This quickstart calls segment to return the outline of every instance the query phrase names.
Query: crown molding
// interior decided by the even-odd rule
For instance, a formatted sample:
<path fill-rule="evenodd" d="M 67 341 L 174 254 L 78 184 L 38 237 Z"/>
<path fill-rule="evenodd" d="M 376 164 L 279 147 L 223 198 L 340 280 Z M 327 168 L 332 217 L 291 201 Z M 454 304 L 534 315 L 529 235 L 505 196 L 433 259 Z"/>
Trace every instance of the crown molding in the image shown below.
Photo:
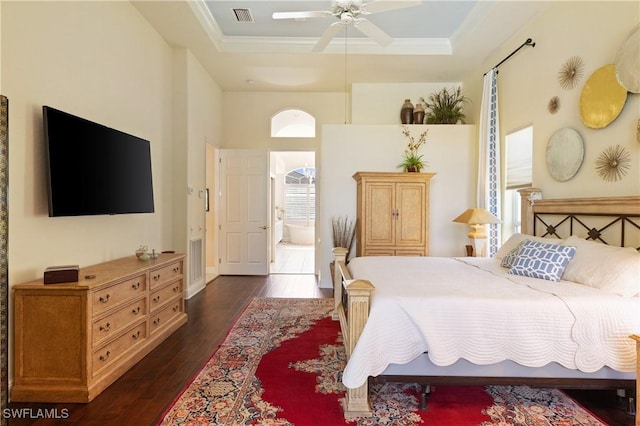
<path fill-rule="evenodd" d="M 346 45 L 346 49 L 349 54 L 392 55 L 452 55 L 452 47 L 449 39 L 444 38 L 432 39 L 394 39 L 390 45 L 383 47 L 372 40 L 367 38 L 349 38 Z M 319 39 L 312 37 L 230 37 L 224 36 L 220 41 L 221 51 L 228 53 L 281 53 L 285 54 L 298 53 L 310 53 Z M 345 54 L 345 42 L 344 38 L 337 37 L 331 41 L 327 47 L 321 52 L 315 52 L 319 54 Z"/>
<path fill-rule="evenodd" d="M 204 0 L 188 1 L 188 3 L 194 14 L 206 32 L 208 37 L 214 45 L 217 51 L 223 53 L 279 53 L 283 54 L 302 53 L 310 53 L 319 39 L 314 37 L 253 37 L 225 36 L 207 6 Z M 371 39 L 359 37 L 347 39 L 347 50 L 348 54 L 413 55 L 452 55 L 452 42 L 446 38 L 434 38 L 430 39 L 418 38 L 412 38 L 394 39 L 390 45 L 383 47 Z M 335 37 L 321 54 L 345 54 L 345 38 Z"/>

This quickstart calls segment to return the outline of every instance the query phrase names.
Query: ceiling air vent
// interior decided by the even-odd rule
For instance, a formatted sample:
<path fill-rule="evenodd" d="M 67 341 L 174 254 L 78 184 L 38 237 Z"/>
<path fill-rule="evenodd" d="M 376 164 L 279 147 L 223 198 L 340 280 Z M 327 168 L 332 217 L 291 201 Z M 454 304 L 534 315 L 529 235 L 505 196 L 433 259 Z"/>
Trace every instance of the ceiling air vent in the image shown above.
<path fill-rule="evenodd" d="M 254 20 L 249 9 L 243 8 L 235 8 L 234 7 L 233 12 L 236 18 L 237 22 L 244 23 L 254 23 Z"/>

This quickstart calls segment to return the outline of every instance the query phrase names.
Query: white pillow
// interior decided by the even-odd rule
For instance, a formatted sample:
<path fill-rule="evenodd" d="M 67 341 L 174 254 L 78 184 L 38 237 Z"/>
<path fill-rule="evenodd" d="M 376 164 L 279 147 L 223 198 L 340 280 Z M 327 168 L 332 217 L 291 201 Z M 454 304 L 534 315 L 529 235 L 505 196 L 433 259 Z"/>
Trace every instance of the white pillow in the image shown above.
<path fill-rule="evenodd" d="M 494 258 L 501 260 L 514 249 L 518 248 L 523 241 L 528 240 L 540 242 L 559 244 L 563 240 L 553 237 L 538 237 L 520 233 L 517 233 L 510 236 L 508 240 L 504 242 L 494 256 Z"/>
<path fill-rule="evenodd" d="M 565 268 L 562 279 L 590 286 L 626 297 L 631 297 L 640 293 L 640 253 L 632 247 L 621 248 L 583 239 L 572 235 L 561 244 L 576 247 L 576 251 L 572 259 Z"/>

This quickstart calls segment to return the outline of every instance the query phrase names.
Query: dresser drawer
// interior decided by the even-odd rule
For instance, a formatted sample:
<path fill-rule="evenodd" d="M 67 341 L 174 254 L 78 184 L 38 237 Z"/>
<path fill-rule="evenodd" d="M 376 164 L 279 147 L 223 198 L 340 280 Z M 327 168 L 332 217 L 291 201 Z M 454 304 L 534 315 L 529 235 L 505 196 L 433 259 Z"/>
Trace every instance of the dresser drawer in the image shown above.
<path fill-rule="evenodd" d="M 126 302 L 138 297 L 146 294 L 146 275 L 141 275 L 136 277 L 102 289 L 97 290 L 92 293 L 92 298 L 91 302 L 94 316 L 106 311 L 116 306 L 121 303 Z"/>
<path fill-rule="evenodd" d="M 150 311 L 155 312 L 169 302 L 178 295 L 182 295 L 182 280 L 178 280 L 154 291 L 150 296 Z"/>
<path fill-rule="evenodd" d="M 172 319 L 180 314 L 184 311 L 184 299 L 180 296 L 174 299 L 164 307 L 150 315 L 150 322 L 149 326 L 151 335 L 162 329 L 166 325 L 171 323 Z"/>
<path fill-rule="evenodd" d="M 146 298 L 142 298 L 121 308 L 111 314 L 92 323 L 92 345 L 95 347 L 109 337 L 117 335 L 120 331 L 134 323 L 144 318 L 147 312 L 147 302 Z"/>
<path fill-rule="evenodd" d="M 106 367 L 110 366 L 129 351 L 133 350 L 142 342 L 147 338 L 147 332 L 146 321 L 135 326 L 125 332 L 118 338 L 92 353 L 92 376 L 99 374 Z"/>
<path fill-rule="evenodd" d="M 182 277 L 182 262 L 176 262 L 169 265 L 150 271 L 150 288 L 152 289 L 157 288 L 179 277 Z"/>

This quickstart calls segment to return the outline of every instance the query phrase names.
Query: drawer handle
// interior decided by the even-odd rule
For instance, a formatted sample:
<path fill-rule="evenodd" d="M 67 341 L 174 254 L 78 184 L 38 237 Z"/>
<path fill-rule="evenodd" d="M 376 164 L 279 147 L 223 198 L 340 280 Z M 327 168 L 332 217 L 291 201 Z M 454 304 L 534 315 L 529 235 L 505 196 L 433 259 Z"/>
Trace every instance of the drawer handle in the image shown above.
<path fill-rule="evenodd" d="M 101 331 L 110 331 L 111 325 L 108 321 L 105 326 L 100 326 L 99 329 Z"/>
<path fill-rule="evenodd" d="M 141 309 L 141 307 L 139 306 L 137 307 L 132 310 L 132 314 L 136 315 L 140 313 Z"/>
<path fill-rule="evenodd" d="M 99 358 L 100 361 L 105 362 L 109 359 L 110 355 L 110 351 L 107 351 L 105 355 L 101 355 Z"/>
<path fill-rule="evenodd" d="M 173 307 L 173 311 L 174 313 L 179 311 L 179 306 L 177 305 Z"/>
<path fill-rule="evenodd" d="M 109 301 L 110 297 L 110 295 L 108 294 L 104 297 L 100 297 L 99 300 L 102 303 L 107 303 Z"/>
<path fill-rule="evenodd" d="M 158 303 L 160 300 L 160 295 L 157 296 L 152 299 L 152 300 L 154 303 Z"/>
<path fill-rule="evenodd" d="M 180 271 L 180 267 L 174 267 L 173 270 L 174 273 L 179 273 Z"/>
<path fill-rule="evenodd" d="M 132 284 L 132 286 L 131 286 L 133 290 L 138 290 L 140 287 L 140 282 L 135 282 L 137 283 Z"/>
<path fill-rule="evenodd" d="M 132 335 L 132 339 L 135 340 L 137 340 L 140 336 L 140 332 L 139 330 L 134 334 Z"/>
<path fill-rule="evenodd" d="M 153 322 L 154 325 L 157 326 L 161 323 L 160 322 L 161 318 L 156 318 Z"/>
<path fill-rule="evenodd" d="M 161 275 L 162 274 L 156 274 L 158 275 L 154 275 L 153 278 L 156 282 L 157 281 L 160 279 Z"/>
<path fill-rule="evenodd" d="M 179 286 L 175 286 L 173 289 L 174 292 L 178 292 L 180 287 Z"/>

